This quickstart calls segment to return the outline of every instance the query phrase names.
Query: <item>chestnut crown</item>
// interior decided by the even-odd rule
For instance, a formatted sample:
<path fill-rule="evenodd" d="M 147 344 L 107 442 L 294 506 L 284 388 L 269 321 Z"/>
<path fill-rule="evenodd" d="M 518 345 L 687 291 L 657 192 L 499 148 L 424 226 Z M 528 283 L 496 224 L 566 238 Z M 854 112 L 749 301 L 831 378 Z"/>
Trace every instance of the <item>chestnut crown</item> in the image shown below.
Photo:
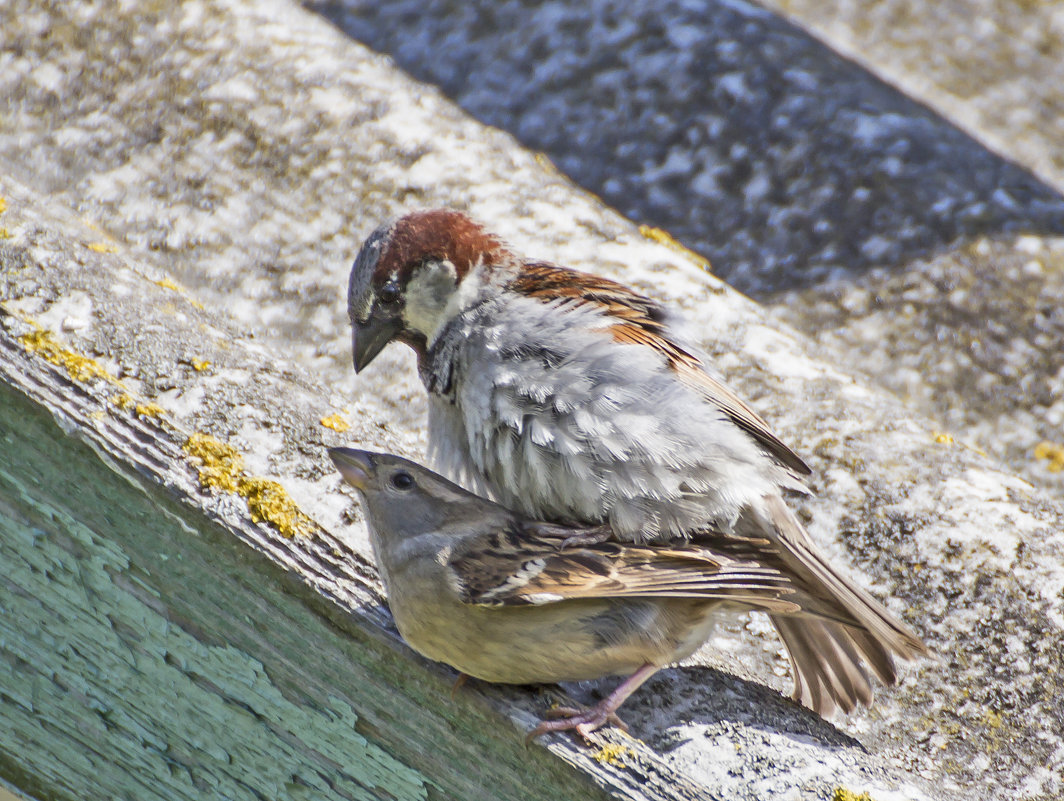
<path fill-rule="evenodd" d="M 465 214 L 448 208 L 410 213 L 378 228 L 366 239 L 355 260 L 349 282 L 348 309 L 353 331 L 353 353 L 356 373 L 366 367 L 390 341 L 399 340 L 421 350 L 442 321 L 440 317 L 451 295 L 465 276 L 479 265 L 496 263 L 509 253 L 499 240 Z"/>

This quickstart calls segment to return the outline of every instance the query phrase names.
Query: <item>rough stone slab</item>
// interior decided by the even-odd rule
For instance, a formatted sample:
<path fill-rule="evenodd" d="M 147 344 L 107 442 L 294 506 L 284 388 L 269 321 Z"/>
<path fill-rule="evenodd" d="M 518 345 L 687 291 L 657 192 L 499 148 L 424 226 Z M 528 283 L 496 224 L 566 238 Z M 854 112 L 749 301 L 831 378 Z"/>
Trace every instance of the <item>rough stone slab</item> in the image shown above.
<path fill-rule="evenodd" d="M 861 372 L 940 423 L 942 433 L 1001 459 L 1027 480 L 1064 498 L 1064 362 L 1061 357 L 1064 340 L 1064 240 L 1026 236 L 1004 241 L 980 240 L 929 260 L 915 262 L 903 271 L 874 270 L 855 282 L 837 282 L 781 296 L 773 315 L 803 331 L 827 351 L 846 355 Z"/>
<path fill-rule="evenodd" d="M 1017 3 L 998 3 L 993 0 L 944 0 L 930 4 L 912 0 L 763 0 L 764 5 L 789 16 L 839 51 L 856 60 L 911 95 L 942 113 L 997 151 L 1025 166 L 1064 193 L 1064 87 L 1061 82 L 1060 54 L 1064 51 L 1064 6 L 1052 0 Z"/>
<path fill-rule="evenodd" d="M 414 2 L 378 4 L 323 0 L 307 3 L 417 76 L 437 84 L 471 113 L 547 153 L 568 174 L 638 222 L 655 222 L 710 257 L 715 272 L 773 307 L 783 320 L 816 338 L 826 360 L 860 364 L 864 374 L 1036 484 L 1064 494 L 1064 424 L 1060 407 L 1059 342 L 1051 310 L 1064 304 L 1054 238 L 1032 234 L 1064 231 L 1045 210 L 1064 205 L 1059 154 L 1064 153 L 1058 52 L 1064 52 L 1064 18 L 1052 2 L 1014 6 L 945 2 L 918 9 L 907 0 L 884 3 L 832 0 L 770 3 L 785 19 L 740 2 L 674 2 L 645 7 L 606 1 L 579 4 L 443 3 L 413 14 Z M 848 57 L 842 58 L 793 23 L 810 26 Z M 857 296 L 874 299 L 875 319 L 861 312 Z M 1010 160 L 1034 170 L 1048 187 L 1016 167 Z M 458 58 L 435 58 L 441 45 Z"/>
<path fill-rule="evenodd" d="M 307 0 L 355 38 L 392 57 L 410 74 L 439 86 L 478 119 L 511 132 L 528 147 L 543 151 L 567 174 L 634 221 L 664 227 L 685 244 L 708 257 L 716 273 L 743 291 L 760 298 L 782 288 L 804 287 L 830 277 L 854 276 L 871 266 L 895 266 L 937 252 L 962 237 L 1024 231 L 1064 233 L 1064 198 L 1033 175 L 991 152 L 938 114 L 829 48 L 790 21 L 751 3 L 728 0 L 672 0 L 650 4 L 612 0 L 579 3 L 459 2 Z"/>
<path fill-rule="evenodd" d="M 56 79 L 50 103 L 18 99 L 19 129 L 4 128 L 3 148 L 28 188 L 4 180 L 4 284 L 9 312 L 29 316 L 104 365 L 189 430 L 205 430 L 237 445 L 251 471 L 276 478 L 327 531 L 358 549 L 364 535 L 313 441 L 355 441 L 418 456 L 422 396 L 406 354 L 397 352 L 360 379 L 352 402 L 341 288 L 358 241 L 382 218 L 415 206 L 449 204 L 468 208 L 524 251 L 626 280 L 681 308 L 723 372 L 815 467 L 820 497 L 806 504 L 813 535 L 924 633 L 941 658 L 918 665 L 899 689 L 881 693 L 876 710 L 828 725 L 759 686 L 773 681 L 776 644 L 756 619 L 713 641 L 711 651 L 748 656 L 755 684 L 698 666 L 669 670 L 634 698 L 627 715 L 635 734 L 657 753 L 646 757 L 661 787 L 696 785 L 735 798 L 824 798 L 839 784 L 883 798 L 1052 797 L 1061 788 L 1061 541 L 1064 519 L 1060 506 L 975 451 L 935 440 L 940 427 L 854 377 L 839 357 L 780 325 L 676 251 L 646 241 L 629 224 L 552 173 L 498 131 L 485 130 L 315 17 L 282 2 L 190 4 L 158 11 L 105 6 L 16 7 L 0 30 L 14 38 L 24 24 L 67 31 L 71 15 L 95 34 L 35 52 L 26 40 L 13 67 L 23 77 L 54 63 L 58 74 L 99 73 L 100 82 Z M 252 362 L 214 374 L 194 368 L 205 352 L 186 299 L 231 316 L 216 351 L 254 354 Z M 143 289 L 162 292 L 194 325 L 170 317 L 165 299 L 123 314 L 119 300 Z M 146 279 L 91 283 L 97 258 L 121 260 Z M 336 411 L 354 427 L 342 437 L 320 427 L 320 418 Z M 522 691 L 491 690 L 518 710 L 541 708 Z M 549 747 L 564 759 L 590 758 L 559 737 Z M 241 499 L 221 499 L 217 505 L 238 520 L 248 515 Z M 48 248 L 37 242 L 42 229 L 63 240 Z M 176 278 L 188 294 L 151 283 Z M 274 387 L 263 405 L 248 398 Z M 63 141 L 80 136 L 80 147 L 63 150 Z"/>

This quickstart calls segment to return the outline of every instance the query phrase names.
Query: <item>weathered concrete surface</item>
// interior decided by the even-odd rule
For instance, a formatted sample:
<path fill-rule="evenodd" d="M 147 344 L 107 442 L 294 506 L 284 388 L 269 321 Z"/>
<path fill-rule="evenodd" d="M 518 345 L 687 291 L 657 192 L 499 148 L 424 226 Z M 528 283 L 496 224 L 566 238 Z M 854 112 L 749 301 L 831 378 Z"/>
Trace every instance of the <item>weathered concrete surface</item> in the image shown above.
<path fill-rule="evenodd" d="M 1005 461 L 1020 475 L 1064 498 L 1064 257 L 1064 239 L 1023 237 L 1005 241 L 980 240 L 929 260 L 914 263 L 899 273 L 876 269 L 856 282 L 833 282 L 817 288 L 782 295 L 774 307 L 775 317 L 801 329 L 828 352 L 845 354 L 852 367 L 938 421 L 943 433 Z"/>
<path fill-rule="evenodd" d="M 817 338 L 825 360 L 859 364 L 863 373 L 982 448 L 1034 483 L 1064 494 L 1064 432 L 1059 407 L 1059 338 L 1043 329 L 1041 308 L 1064 305 L 1055 271 L 1053 235 L 1063 233 L 1064 84 L 1060 81 L 1060 55 L 1064 50 L 1064 15 L 1056 3 L 941 2 L 929 6 L 905 0 L 775 0 L 766 4 L 790 16 L 790 23 L 747 3 L 705 1 L 640 4 L 617 0 L 575 4 L 473 3 L 364 3 L 341 0 L 308 1 L 356 38 L 393 55 L 402 67 L 441 86 L 471 113 L 545 152 L 571 176 L 638 222 L 660 224 L 711 259 L 715 273 L 776 309 L 788 323 Z M 968 285 L 964 293 L 944 289 L 951 312 L 939 320 L 909 311 L 911 287 L 928 281 L 927 263 Z M 1011 309 L 1003 304 L 1001 260 L 1043 263 L 1045 278 L 1006 282 Z M 835 302 L 851 282 L 876 302 L 881 326 Z M 808 26 L 862 66 L 842 58 L 792 23 Z M 940 297 L 928 283 L 922 301 Z M 881 82 L 877 75 L 926 105 Z M 905 299 L 890 293 L 909 286 Z"/>
<path fill-rule="evenodd" d="M 840 785 L 885 798 L 1051 797 L 1061 791 L 1062 537 L 1064 513 L 1060 505 L 971 449 L 935 440 L 943 426 L 914 414 L 891 395 L 855 380 L 837 353 L 795 334 L 673 250 L 646 241 L 628 223 L 542 166 L 504 134 L 482 128 L 315 17 L 287 3 L 189 3 L 161 10 L 77 5 L 12 5 L 0 23 L 5 38 L 0 153 L 27 190 L 4 181 L 8 312 L 29 316 L 106 365 L 189 429 L 215 433 L 238 446 L 250 471 L 278 478 L 298 504 L 329 532 L 349 531 L 352 547 L 364 548 L 364 536 L 314 442 L 324 413 L 335 410 L 354 427 L 342 437 L 325 430 L 326 442 L 355 441 L 417 456 L 421 445 L 421 394 L 406 354 L 394 353 L 355 385 L 349 372 L 341 287 L 358 241 L 385 216 L 416 206 L 448 204 L 468 208 L 526 252 L 619 277 L 681 308 L 722 371 L 814 466 L 820 497 L 805 504 L 813 534 L 924 633 L 940 659 L 918 664 L 898 690 L 880 693 L 876 710 L 838 722 L 839 731 L 754 684 L 698 667 L 669 670 L 634 698 L 627 713 L 634 732 L 656 750 L 663 776 L 731 798 L 824 798 Z M 108 249 L 152 280 L 177 279 L 209 312 L 229 314 L 234 337 L 271 367 L 259 381 L 307 387 L 314 413 L 252 404 L 241 392 L 258 377 L 254 370 L 213 375 L 194 366 L 205 358 L 194 335 L 164 336 L 169 325 L 119 324 L 118 304 L 89 292 L 41 291 L 43 274 L 56 287 L 86 271 L 65 269 Z M 757 620 L 715 640 L 729 668 L 743 654 L 756 681 L 772 683 L 777 644 Z M 75 212 L 99 231 L 80 229 L 58 253 L 40 250 L 32 235 L 37 203 L 62 231 Z M 534 709 L 527 693 L 505 690 L 499 696 Z M 42 29 L 57 33 L 41 45 Z"/>
<path fill-rule="evenodd" d="M 972 238 L 956 250 L 889 270 L 877 269 L 848 286 L 835 282 L 809 291 L 785 292 L 773 302 L 782 317 L 832 349 L 851 352 L 869 376 L 944 424 L 951 433 L 1003 460 L 1032 483 L 1049 488 L 1064 499 L 1064 389 L 1061 309 L 1064 305 L 1064 244 L 1058 236 Z M 1064 8 L 1057 2 L 1006 3 L 978 0 L 914 3 L 909 0 L 766 0 L 765 5 L 786 13 L 832 45 L 956 123 L 1001 154 L 1025 166 L 1059 191 L 1064 191 L 1064 87 L 1060 57 L 1064 50 Z"/>
<path fill-rule="evenodd" d="M 762 0 L 763 5 L 788 15 L 834 47 L 948 117 L 996 150 L 1030 169 L 1064 193 L 1064 87 L 1061 83 L 1061 55 L 1064 51 L 1064 6 L 1054 0 L 1030 0 L 1018 3 L 1002 3 L 995 0 L 944 0 L 930 4 L 914 0 Z"/>
<path fill-rule="evenodd" d="M 820 44 L 797 26 L 750 3 L 731 0 L 671 0 L 650 4 L 624 0 L 597 0 L 585 3 L 459 2 L 307 0 L 355 38 L 393 56 L 402 68 L 439 86 L 477 118 L 511 132 L 529 147 L 543 151 L 567 174 L 637 222 L 661 226 L 711 260 L 715 272 L 743 291 L 761 298 L 776 289 L 810 285 L 827 277 L 858 274 L 869 266 L 892 266 L 942 250 L 958 238 L 1012 231 L 1064 231 L 1064 200 L 1032 175 L 992 153 L 932 111 Z"/>

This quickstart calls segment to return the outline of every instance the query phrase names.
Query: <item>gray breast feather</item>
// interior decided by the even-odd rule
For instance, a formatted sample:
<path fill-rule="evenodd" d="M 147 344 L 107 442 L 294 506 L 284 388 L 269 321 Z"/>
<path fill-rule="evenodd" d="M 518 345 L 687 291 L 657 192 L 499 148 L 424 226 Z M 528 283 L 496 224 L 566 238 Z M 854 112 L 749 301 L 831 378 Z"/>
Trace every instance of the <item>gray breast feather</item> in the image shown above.
<path fill-rule="evenodd" d="M 531 517 L 596 523 L 608 521 L 626 539 L 682 534 L 709 523 L 728 528 L 744 504 L 776 488 L 786 476 L 755 442 L 699 393 L 677 379 L 660 354 L 647 347 L 617 343 L 606 329 L 610 321 L 593 309 L 552 307 L 534 299 L 513 297 L 483 305 L 455 320 L 436 349 L 438 361 L 431 369 L 452 376 L 451 397 L 432 396 L 430 419 L 430 447 L 437 468 Z"/>

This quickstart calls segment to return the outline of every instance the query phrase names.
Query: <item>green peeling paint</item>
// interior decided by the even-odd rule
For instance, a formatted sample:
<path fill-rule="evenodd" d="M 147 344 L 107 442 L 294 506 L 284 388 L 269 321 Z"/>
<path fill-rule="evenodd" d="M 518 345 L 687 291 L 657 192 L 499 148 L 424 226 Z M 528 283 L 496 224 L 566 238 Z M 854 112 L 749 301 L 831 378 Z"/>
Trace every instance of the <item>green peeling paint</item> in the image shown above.
<path fill-rule="evenodd" d="M 224 621 L 238 612 L 240 592 L 218 580 L 218 575 L 196 575 L 210 545 L 173 514 L 153 513 L 141 489 L 109 470 L 82 445 L 80 459 L 49 446 L 45 420 L 26 419 L 27 406 L 0 385 L 0 699 L 0 775 L 31 793 L 74 798 L 95 797 L 94 788 L 109 788 L 108 796 L 142 799 L 269 798 L 424 799 L 429 795 L 419 774 L 355 731 L 360 718 L 348 703 L 330 694 L 315 700 L 282 690 L 265 666 L 246 651 L 202 634 L 207 621 L 182 618 L 180 593 Z M 258 634 L 264 652 L 271 651 L 269 630 Z M 39 776 L 33 787 L 19 780 L 19 774 Z M 299 656 L 312 663 L 313 651 Z"/>

